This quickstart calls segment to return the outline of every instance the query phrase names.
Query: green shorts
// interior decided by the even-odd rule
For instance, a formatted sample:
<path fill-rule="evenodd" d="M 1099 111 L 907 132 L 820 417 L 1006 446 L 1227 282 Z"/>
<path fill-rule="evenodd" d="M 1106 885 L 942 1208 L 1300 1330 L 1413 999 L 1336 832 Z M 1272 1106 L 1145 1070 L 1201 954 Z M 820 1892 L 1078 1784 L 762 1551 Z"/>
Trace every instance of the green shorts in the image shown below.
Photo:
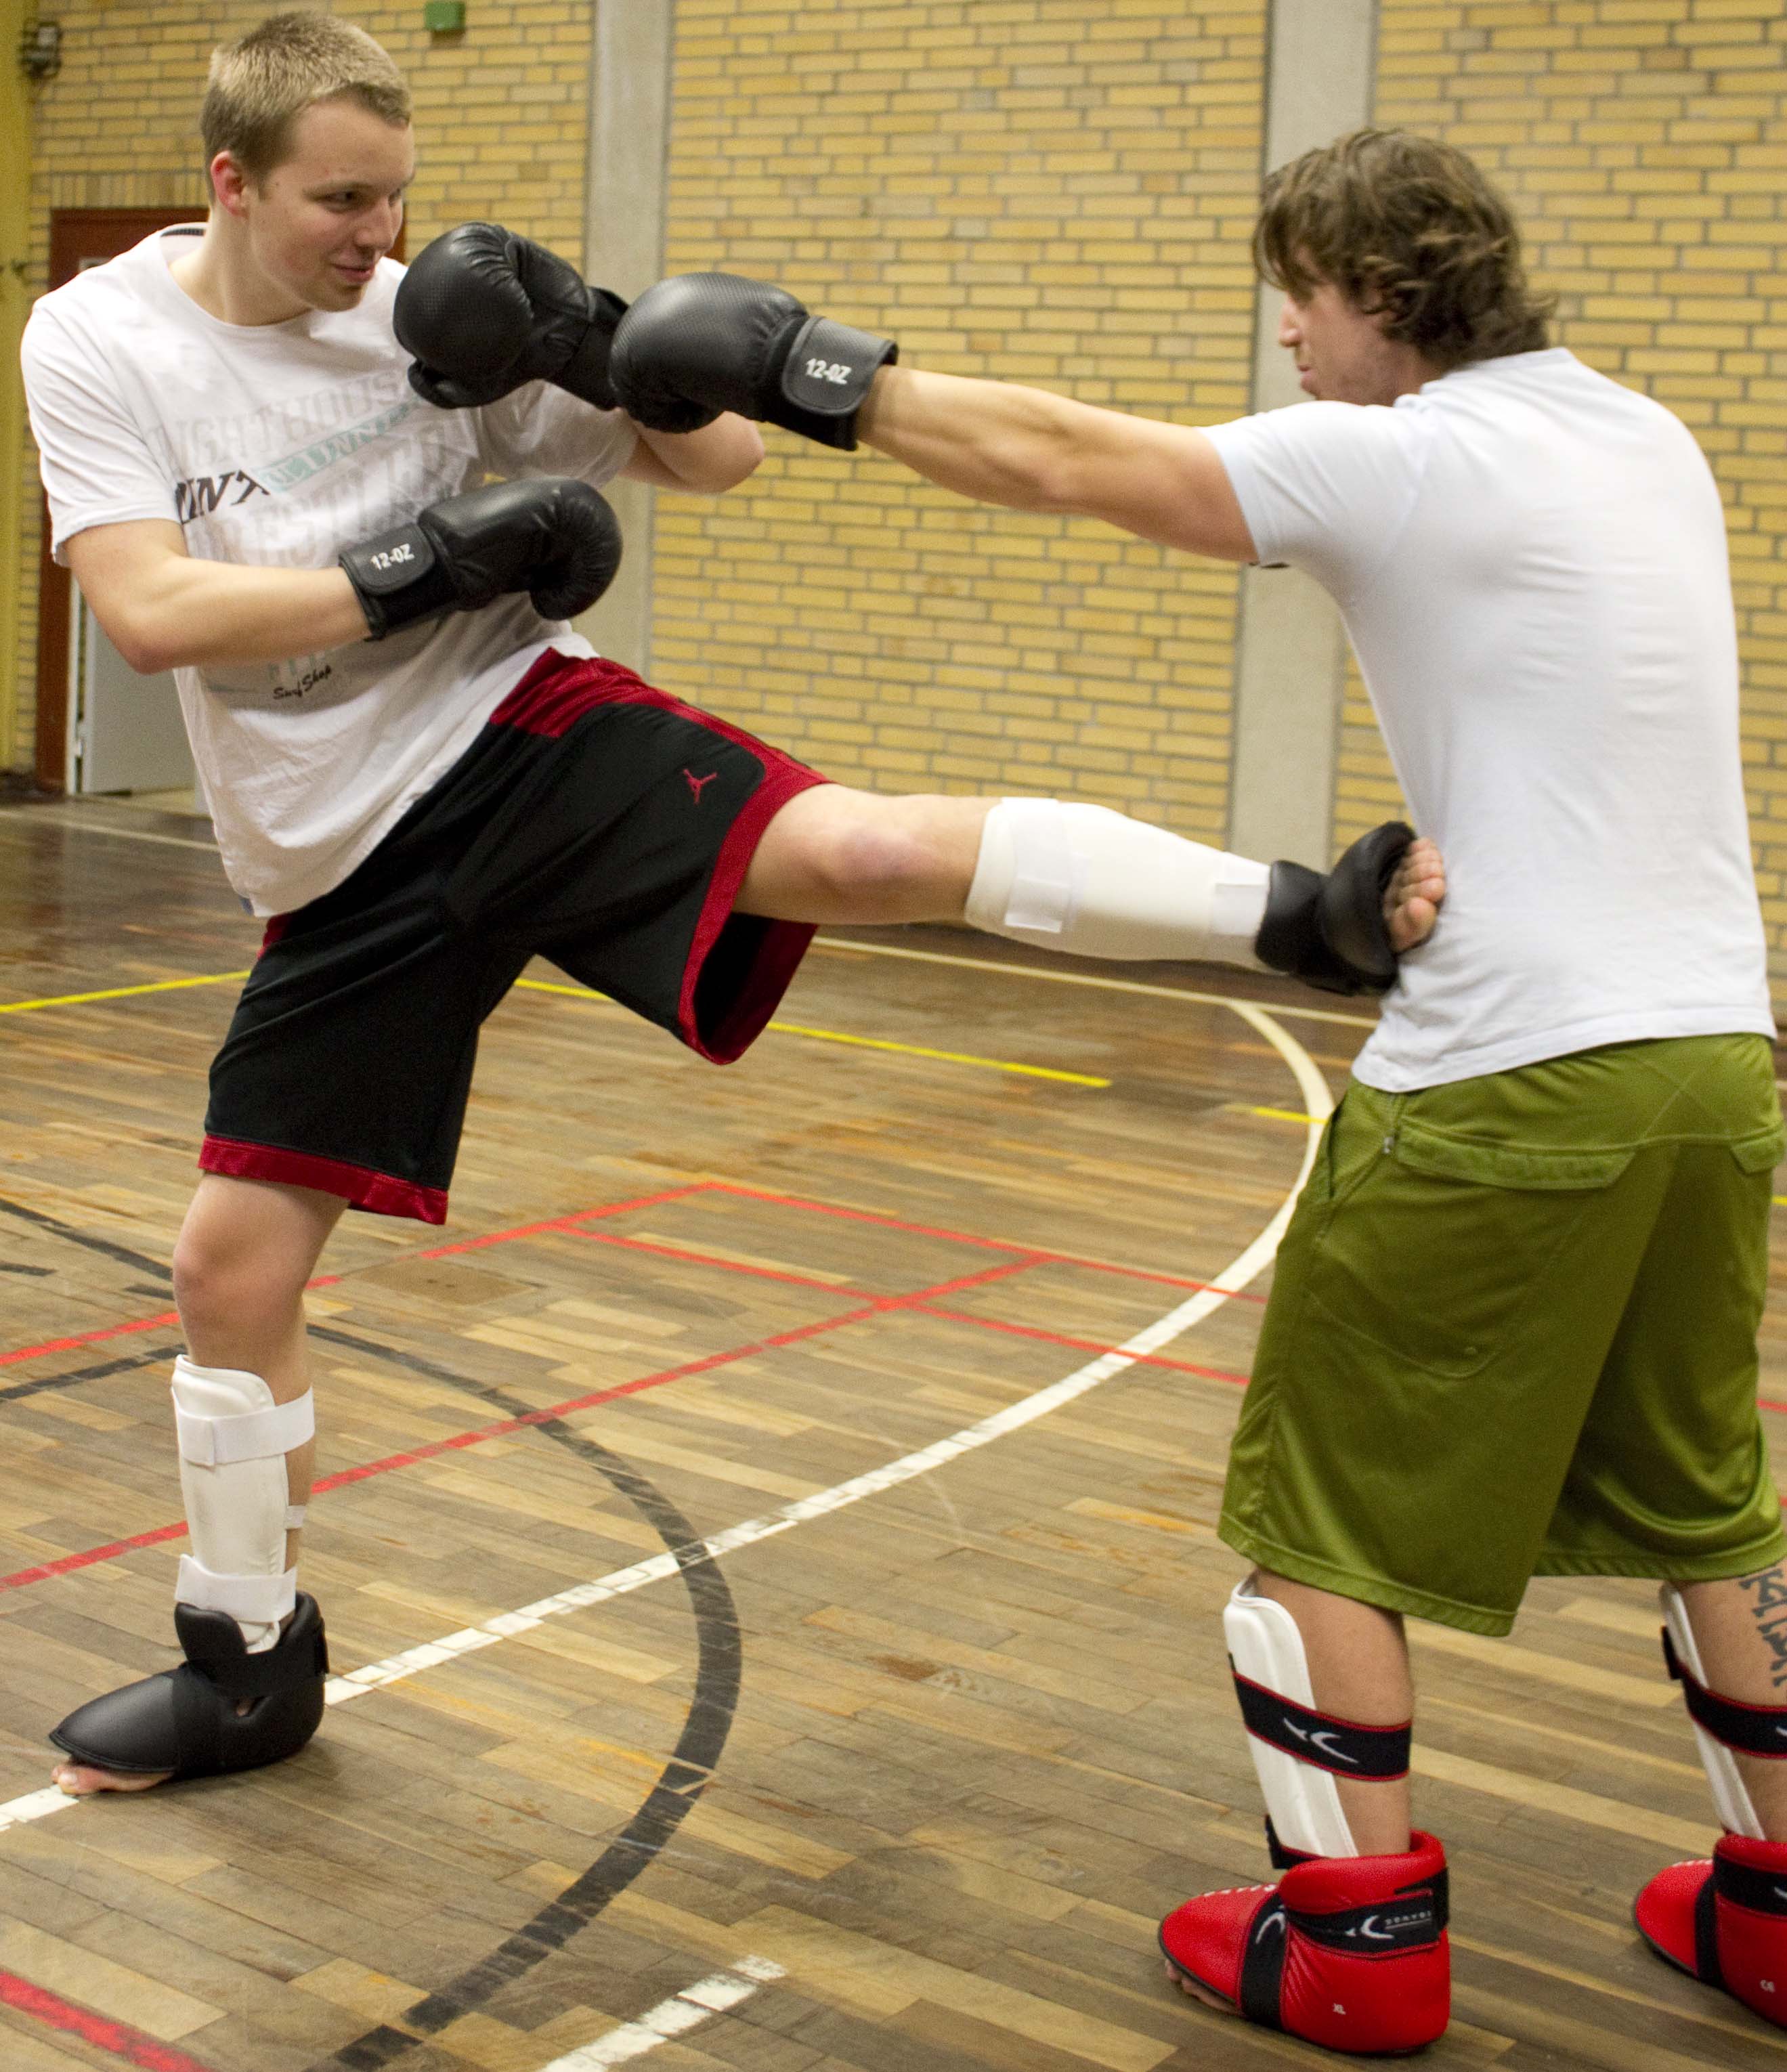
<path fill-rule="evenodd" d="M 1773 1171 L 1784 1149 L 1771 1047 L 1756 1034 L 1629 1042 L 1398 1096 L 1353 1082 L 1333 1117 L 1286 1235 L 1231 1456 L 1219 1529 L 1226 1543 L 1267 1569 L 1365 1601 L 1485 1634 L 1506 1634 L 1532 1573 L 1711 1579 L 1753 1572 L 1787 1553 L 1758 1415 L 1756 1334 L 1766 1286 Z"/>

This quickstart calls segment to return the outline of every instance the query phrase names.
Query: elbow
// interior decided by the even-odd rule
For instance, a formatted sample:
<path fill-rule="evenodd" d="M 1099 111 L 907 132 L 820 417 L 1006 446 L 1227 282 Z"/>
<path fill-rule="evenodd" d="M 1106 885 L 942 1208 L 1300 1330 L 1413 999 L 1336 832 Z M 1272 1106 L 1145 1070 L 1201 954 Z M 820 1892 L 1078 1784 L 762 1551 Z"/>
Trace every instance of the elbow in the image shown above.
<path fill-rule="evenodd" d="M 152 613 L 94 614 L 109 639 L 131 671 L 146 677 L 158 675 L 181 665 L 189 659 L 182 645 L 177 644 L 171 628 L 160 623 Z"/>
<path fill-rule="evenodd" d="M 722 494 L 738 486 L 753 475 L 765 457 L 766 449 L 762 434 L 755 423 L 737 419 L 728 428 L 730 434 L 722 449 L 707 456 L 699 479 L 690 486 L 708 494 Z"/>

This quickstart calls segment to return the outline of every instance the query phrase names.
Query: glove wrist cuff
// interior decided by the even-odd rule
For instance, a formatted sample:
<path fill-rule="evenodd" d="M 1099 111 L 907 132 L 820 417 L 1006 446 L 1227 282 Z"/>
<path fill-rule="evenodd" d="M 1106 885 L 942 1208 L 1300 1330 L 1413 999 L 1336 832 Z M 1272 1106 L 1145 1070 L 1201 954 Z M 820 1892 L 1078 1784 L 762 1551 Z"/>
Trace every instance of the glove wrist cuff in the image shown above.
<path fill-rule="evenodd" d="M 339 561 L 352 585 L 368 625 L 368 639 L 380 639 L 393 631 L 455 609 L 459 599 L 447 571 L 421 524 L 413 520 L 342 553 Z"/>
<path fill-rule="evenodd" d="M 607 290 L 596 290 L 590 292 L 588 319 L 562 367 L 550 378 L 557 385 L 599 409 L 611 410 L 618 405 L 610 378 L 609 364 L 614 330 L 628 306 Z"/>
<path fill-rule="evenodd" d="M 855 420 L 879 367 L 898 360 L 896 343 L 822 316 L 812 316 L 799 327 L 783 356 L 779 388 L 781 405 L 769 421 L 842 451 L 856 450 Z"/>

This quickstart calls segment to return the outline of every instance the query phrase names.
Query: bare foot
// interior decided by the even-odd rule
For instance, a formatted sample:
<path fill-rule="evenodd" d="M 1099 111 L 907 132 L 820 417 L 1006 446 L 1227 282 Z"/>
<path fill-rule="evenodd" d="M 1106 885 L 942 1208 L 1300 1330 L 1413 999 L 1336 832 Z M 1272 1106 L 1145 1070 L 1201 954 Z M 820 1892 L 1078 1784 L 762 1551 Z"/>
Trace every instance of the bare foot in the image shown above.
<path fill-rule="evenodd" d="M 139 1774 L 113 1772 L 64 1760 L 52 1766 L 51 1779 L 67 1796 L 80 1797 L 106 1791 L 134 1792 L 145 1790 L 165 1782 L 172 1773 Z"/>
<path fill-rule="evenodd" d="M 1415 840 L 1405 853 L 1385 894 L 1384 913 L 1393 948 L 1399 953 L 1422 944 L 1432 933 L 1447 888 L 1443 860 L 1436 844 L 1423 837 Z"/>
<path fill-rule="evenodd" d="M 1177 1985 L 1181 1992 L 1212 2010 L 1230 2016 L 1239 2016 L 1239 2011 L 1234 2003 L 1188 1977 L 1170 1962 L 1165 1965 L 1167 1977 Z"/>

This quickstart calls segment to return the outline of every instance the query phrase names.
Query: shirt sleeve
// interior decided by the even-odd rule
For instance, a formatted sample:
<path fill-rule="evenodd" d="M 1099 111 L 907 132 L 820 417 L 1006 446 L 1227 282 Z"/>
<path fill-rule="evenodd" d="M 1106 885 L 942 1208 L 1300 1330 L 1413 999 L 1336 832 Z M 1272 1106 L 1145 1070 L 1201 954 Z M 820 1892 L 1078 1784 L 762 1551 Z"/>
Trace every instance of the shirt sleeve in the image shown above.
<path fill-rule="evenodd" d="M 631 420 L 618 410 L 602 411 L 548 383 L 532 382 L 479 412 L 480 435 L 488 468 L 503 477 L 557 475 L 577 477 L 599 489 L 619 474 L 632 456 L 639 435 Z"/>
<path fill-rule="evenodd" d="M 1215 445 L 1251 532 L 1260 565 L 1300 567 L 1341 600 L 1358 593 L 1381 568 L 1412 512 L 1419 488 L 1425 445 L 1422 416 L 1411 409 L 1312 401 L 1207 428 L 1205 434 Z"/>
<path fill-rule="evenodd" d="M 20 355 L 30 418 L 51 526 L 52 553 L 61 564 L 68 540 L 92 526 L 150 518 L 179 523 L 175 485 L 166 466 L 158 459 L 110 378 L 110 370 L 103 356 L 88 349 L 56 316 L 40 305 L 26 326 Z"/>

